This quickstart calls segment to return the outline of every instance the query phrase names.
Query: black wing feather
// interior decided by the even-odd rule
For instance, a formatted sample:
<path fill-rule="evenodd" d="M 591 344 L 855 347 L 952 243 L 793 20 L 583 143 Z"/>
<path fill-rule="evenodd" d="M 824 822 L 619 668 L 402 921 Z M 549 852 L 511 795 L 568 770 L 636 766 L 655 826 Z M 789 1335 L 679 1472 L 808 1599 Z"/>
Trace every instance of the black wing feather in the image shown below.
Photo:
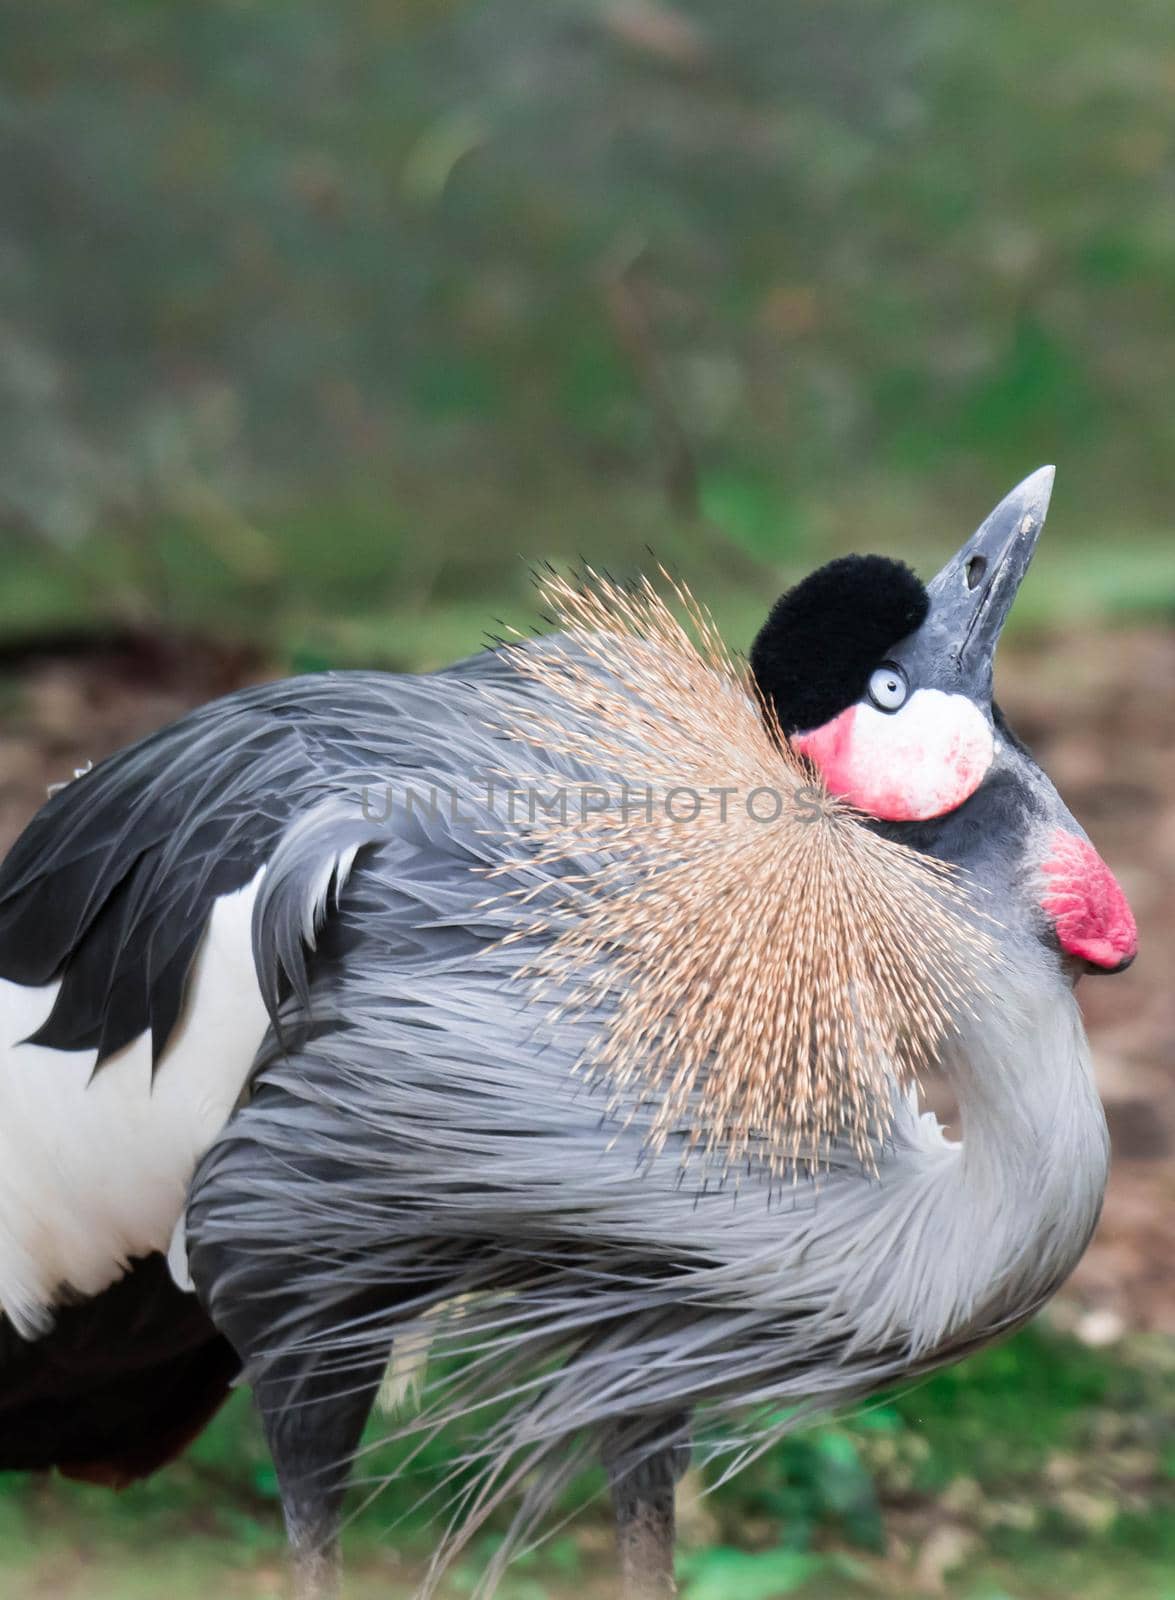
<path fill-rule="evenodd" d="M 182 1008 L 186 980 L 215 898 L 245 886 L 271 854 L 291 818 L 319 798 L 332 776 L 355 759 L 351 728 L 373 714 L 388 715 L 387 679 L 373 674 L 323 674 L 252 688 L 212 703 L 113 756 L 55 794 L 37 814 L 0 865 L 0 976 L 27 986 L 62 980 L 54 1007 L 32 1042 L 63 1050 L 97 1049 L 98 1065 L 150 1028 L 157 1062 Z"/>

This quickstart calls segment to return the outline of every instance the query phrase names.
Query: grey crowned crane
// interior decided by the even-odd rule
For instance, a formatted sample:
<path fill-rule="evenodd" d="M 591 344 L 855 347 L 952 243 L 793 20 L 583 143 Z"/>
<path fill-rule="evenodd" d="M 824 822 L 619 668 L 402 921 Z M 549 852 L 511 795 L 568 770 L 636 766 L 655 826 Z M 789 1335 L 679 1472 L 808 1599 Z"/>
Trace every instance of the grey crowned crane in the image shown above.
<path fill-rule="evenodd" d="M 1120 971 L 1135 955 L 1134 922 L 1114 878 L 992 700 L 992 651 L 1041 532 L 1053 478 L 1046 467 L 1011 492 L 927 587 L 904 565 L 876 556 L 834 560 L 778 600 L 744 665 L 726 656 L 702 613 L 675 614 L 649 591 L 550 583 L 564 626 L 424 677 L 339 672 L 251 688 L 209 705 L 79 776 L 41 808 L 0 869 L 0 1464 L 122 1484 L 159 1468 L 204 1426 L 240 1372 L 252 1384 L 278 1474 L 300 1596 L 335 1594 L 342 1504 L 365 1423 L 396 1347 L 448 1355 L 407 1427 L 429 1430 L 461 1417 L 473 1434 L 431 1580 L 493 1507 L 516 1504 L 512 1533 L 481 1582 L 489 1594 L 510 1548 L 534 1531 L 569 1476 L 595 1455 L 608 1467 L 626 1595 L 672 1594 L 674 1486 L 692 1447 L 747 1458 L 800 1417 L 957 1358 L 1030 1317 L 1070 1274 L 1097 1224 L 1108 1145 L 1073 987 L 1081 973 Z M 917 1073 L 944 1072 L 961 1105 L 961 1144 L 918 1106 Z"/>

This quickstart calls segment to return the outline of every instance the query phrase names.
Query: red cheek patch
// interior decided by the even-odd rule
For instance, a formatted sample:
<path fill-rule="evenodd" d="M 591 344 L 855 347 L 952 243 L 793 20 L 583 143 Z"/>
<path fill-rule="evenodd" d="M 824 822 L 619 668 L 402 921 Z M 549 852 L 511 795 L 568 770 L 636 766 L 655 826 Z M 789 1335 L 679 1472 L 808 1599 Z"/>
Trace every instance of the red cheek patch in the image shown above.
<path fill-rule="evenodd" d="M 1053 919 L 1060 944 L 1065 951 L 1099 967 L 1115 971 L 1133 958 L 1137 952 L 1137 931 L 1135 921 L 1123 891 L 1105 862 L 1087 840 L 1058 828 L 1050 841 L 1050 854 L 1043 864 L 1047 888 L 1042 900 L 1043 909 Z"/>
<path fill-rule="evenodd" d="M 867 704 L 855 704 L 819 729 L 793 736 L 792 745 L 819 768 L 830 790 L 876 818 L 898 821 L 920 820 L 942 815 L 956 808 L 978 788 L 991 764 L 995 747 L 987 719 L 967 697 L 925 689 L 916 691 L 899 711 L 888 715 Z"/>

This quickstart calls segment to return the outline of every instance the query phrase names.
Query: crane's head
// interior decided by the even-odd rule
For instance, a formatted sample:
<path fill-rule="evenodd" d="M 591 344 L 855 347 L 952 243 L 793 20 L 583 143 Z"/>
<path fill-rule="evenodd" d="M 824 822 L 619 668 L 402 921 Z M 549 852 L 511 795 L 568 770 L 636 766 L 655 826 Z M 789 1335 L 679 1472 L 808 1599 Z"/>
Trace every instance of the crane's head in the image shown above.
<path fill-rule="evenodd" d="M 1051 466 L 1039 469 L 1014 489 L 926 587 L 906 565 L 881 556 L 850 556 L 830 562 L 780 598 L 753 645 L 750 665 L 759 689 L 794 748 L 819 769 L 829 789 L 872 817 L 885 832 L 918 849 L 966 868 L 996 896 L 999 915 L 1057 952 L 1070 971 L 1122 971 L 1136 955 L 1136 926 L 1123 892 L 1052 784 L 1012 732 L 991 694 L 996 643 L 1043 527 L 1055 472 Z"/>

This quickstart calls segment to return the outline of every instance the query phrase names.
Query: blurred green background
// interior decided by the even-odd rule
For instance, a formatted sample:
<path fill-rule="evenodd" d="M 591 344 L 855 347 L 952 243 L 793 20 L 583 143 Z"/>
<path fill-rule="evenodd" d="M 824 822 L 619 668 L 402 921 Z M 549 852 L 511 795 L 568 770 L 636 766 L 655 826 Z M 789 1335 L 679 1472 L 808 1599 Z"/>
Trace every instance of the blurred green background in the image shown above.
<path fill-rule="evenodd" d="M 1169 626 L 1175 617 L 1175 16 L 1168 0 L 982 5 L 959 0 L 252 0 L 5 0 L 0 28 L 0 652 L 62 648 L 120 629 L 244 650 L 268 671 L 359 664 L 427 668 L 476 647 L 497 618 L 531 622 L 530 562 L 584 558 L 625 575 L 660 559 L 686 577 L 743 647 L 783 581 L 836 551 L 875 548 L 934 567 L 1015 481 L 1046 460 L 1060 467 L 1051 523 L 1015 625 Z M 682 1571 L 687 1600 L 767 1600 L 783 1594 L 1174 1597 L 1172 1341 L 1139 1333 L 1105 1351 L 1077 1338 L 1062 1325 L 1036 1331 L 847 1422 L 807 1434 L 684 1516 Z M 278 1593 L 280 1543 L 273 1481 L 243 1396 L 182 1464 L 124 1497 L 30 1478 L 0 1483 L 0 1566 L 8 1592 L 49 1597 Z M 401 1595 L 428 1548 L 410 1482 L 392 1489 L 353 1529 L 356 1595 Z M 607 1530 L 597 1511 L 517 1569 L 511 1599 L 607 1595 Z M 479 1546 L 454 1584 L 463 1593 L 486 1555 Z"/>
<path fill-rule="evenodd" d="M 5 634 L 63 619 L 127 614 L 274 634 L 309 650 L 430 664 L 477 642 L 491 606 L 526 610 L 526 560 L 584 554 L 630 571 L 649 545 L 730 611 L 744 635 L 780 576 L 840 548 L 870 547 L 939 559 L 1017 479 L 1045 460 L 1060 464 L 1054 524 L 1027 607 L 1170 605 L 1175 587 L 1168 519 L 1175 492 L 1175 21 L 1166 0 L 982 6 L 951 0 L 542 0 L 369 0 L 369 4 L 7 0 L 0 26 L 0 517 L 6 551 L 0 622 Z"/>

